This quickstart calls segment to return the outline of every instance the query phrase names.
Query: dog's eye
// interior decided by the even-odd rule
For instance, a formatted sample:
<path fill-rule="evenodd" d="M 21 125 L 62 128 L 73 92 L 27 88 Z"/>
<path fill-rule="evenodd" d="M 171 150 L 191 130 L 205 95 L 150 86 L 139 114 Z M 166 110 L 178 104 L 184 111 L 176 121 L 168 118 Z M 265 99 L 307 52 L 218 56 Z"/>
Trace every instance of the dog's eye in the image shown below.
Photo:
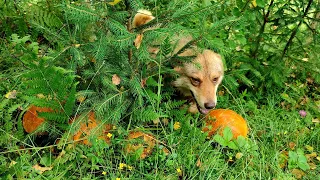
<path fill-rule="evenodd" d="M 190 77 L 191 83 L 195 86 L 199 86 L 201 82 L 200 79 L 196 78 Z"/>
<path fill-rule="evenodd" d="M 215 79 L 214 77 L 212 81 L 215 83 L 217 82 L 219 78 L 217 76 Z"/>

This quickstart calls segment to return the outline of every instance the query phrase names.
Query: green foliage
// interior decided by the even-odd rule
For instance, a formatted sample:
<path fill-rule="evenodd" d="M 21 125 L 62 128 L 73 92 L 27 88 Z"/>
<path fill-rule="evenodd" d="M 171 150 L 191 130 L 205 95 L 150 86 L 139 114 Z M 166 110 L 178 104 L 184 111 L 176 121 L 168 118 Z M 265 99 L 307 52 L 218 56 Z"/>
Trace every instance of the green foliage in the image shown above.
<path fill-rule="evenodd" d="M 284 179 L 291 177 L 287 169 L 279 168 L 278 156 L 288 142 L 296 141 L 300 149 L 303 144 L 311 144 L 319 153 L 319 125 L 313 122 L 319 118 L 320 85 L 319 42 L 319 2 L 311 1 L 303 2 L 264 0 L 249 1 L 245 0 L 228 1 L 205 0 L 201 1 L 184 1 L 152 0 L 148 1 L 124 0 L 115 5 L 109 4 L 110 0 L 106 1 L 76 1 L 36 0 L 10 1 L 0 0 L 0 95 L 0 176 L 8 178 L 89 179 L 101 178 L 112 179 L 120 178 L 137 179 L 269 179 L 273 178 Z M 233 140 L 230 129 L 225 128 L 223 135 L 215 135 L 212 140 L 208 140 L 205 133 L 201 133 L 202 115 L 193 115 L 187 112 L 188 102 L 174 97 L 179 96 L 170 83 L 178 75 L 173 70 L 174 66 L 190 61 L 195 57 L 179 57 L 178 55 L 193 44 L 203 49 L 211 49 L 221 54 L 225 63 L 225 77 L 219 93 L 219 108 L 235 109 L 246 117 L 251 131 L 249 139 L 240 138 Z M 89 139 L 93 146 L 73 144 L 72 137 L 83 122 L 79 122 L 75 127 L 69 125 L 68 120 L 94 110 L 96 120 L 104 124 L 112 124 L 116 128 L 109 131 L 112 135 L 111 145 L 93 135 Z M 139 160 L 139 156 L 125 154 L 123 150 L 128 141 L 127 136 L 130 130 L 141 130 L 154 134 L 156 141 L 152 154 L 144 160 Z M 30 105 L 51 108 L 52 112 L 38 112 L 39 117 L 45 118 L 45 125 L 40 129 L 47 131 L 49 135 L 37 136 L 36 132 L 30 135 L 23 132 L 22 119 Z M 300 168 L 306 172 L 309 179 L 315 178 L 319 168 L 313 171 L 307 167 L 310 160 L 306 159 L 301 149 L 289 151 L 288 160 L 288 169 Z M 139 9 L 149 9 L 156 18 L 144 26 L 132 29 L 128 26 Z M 191 35 L 194 39 L 178 52 L 173 54 L 178 36 Z M 40 174 L 32 167 L 36 164 L 53 168 Z M 45 147 L 37 147 L 37 138 L 41 140 L 53 138 L 54 142 L 44 143 Z M 133 43 L 139 33 L 144 35 L 139 49 Z M 119 169 L 120 162 L 132 166 L 135 170 Z M 159 47 L 159 53 L 155 55 L 148 52 L 150 46 Z M 301 108 L 308 113 L 306 118 L 299 117 L 298 112 Z M 165 155 L 162 149 L 169 149 L 169 154 Z M 173 128 L 178 121 L 181 128 Z M 57 145 L 55 141 L 57 136 L 61 137 Z M 6 96 L 15 91 L 15 96 Z M 291 136 L 283 136 L 286 131 Z M 277 137 L 278 132 L 284 137 Z"/>
<path fill-rule="evenodd" d="M 289 151 L 289 155 L 288 166 L 290 169 L 297 168 L 299 168 L 305 171 L 309 169 L 310 169 L 310 167 L 307 162 L 307 159 L 304 154 L 303 150 L 299 149 L 297 149 L 297 152 L 291 151 Z"/>

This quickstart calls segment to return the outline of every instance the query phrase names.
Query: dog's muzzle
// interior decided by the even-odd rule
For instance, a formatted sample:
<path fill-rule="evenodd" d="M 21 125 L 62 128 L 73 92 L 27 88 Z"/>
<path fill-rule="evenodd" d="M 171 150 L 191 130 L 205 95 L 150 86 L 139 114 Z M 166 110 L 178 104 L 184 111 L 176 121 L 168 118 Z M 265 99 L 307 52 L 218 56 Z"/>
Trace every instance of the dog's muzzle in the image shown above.
<path fill-rule="evenodd" d="M 194 95 L 192 91 L 190 90 L 191 93 L 193 98 L 196 103 L 197 108 L 200 113 L 204 114 L 208 114 L 210 111 L 210 110 L 214 109 L 215 105 L 210 106 L 213 107 L 209 109 L 205 108 L 201 108 Z"/>

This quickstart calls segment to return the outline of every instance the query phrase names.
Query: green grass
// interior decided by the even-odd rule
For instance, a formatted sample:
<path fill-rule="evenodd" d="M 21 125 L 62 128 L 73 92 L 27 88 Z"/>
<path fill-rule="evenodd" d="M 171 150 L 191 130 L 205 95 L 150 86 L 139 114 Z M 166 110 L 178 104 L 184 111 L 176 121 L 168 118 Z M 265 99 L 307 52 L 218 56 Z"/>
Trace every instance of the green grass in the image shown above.
<path fill-rule="evenodd" d="M 156 127 L 141 127 L 142 131 L 151 132 L 161 142 L 155 146 L 152 154 L 143 160 L 139 160 L 139 152 L 135 155 L 127 155 L 123 150 L 128 141 L 125 137 L 128 133 L 126 129 L 119 126 L 116 130 L 112 131 L 113 137 L 110 145 L 101 140 L 94 140 L 92 146 L 80 145 L 66 145 L 64 151 L 55 146 L 34 147 L 28 150 L 20 149 L 14 145 L 10 147 L 14 152 L 2 151 L 0 158 L 1 163 L 0 168 L 1 176 L 5 179 L 15 178 L 62 179 L 114 179 L 118 178 L 125 179 L 248 179 L 295 179 L 291 169 L 300 169 L 298 165 L 293 164 L 290 169 L 287 163 L 280 167 L 281 163 L 290 158 L 283 154 L 290 151 L 295 152 L 301 148 L 305 155 L 312 153 L 309 146 L 313 147 L 313 151 L 318 155 L 320 151 L 319 144 L 320 125 L 305 122 L 305 118 L 300 117 L 298 111 L 289 111 L 277 106 L 273 101 L 269 100 L 267 104 L 258 108 L 249 103 L 246 104 L 243 100 L 238 99 L 222 105 L 238 112 L 247 120 L 250 130 L 248 141 L 248 147 L 235 150 L 220 145 L 212 140 L 206 138 L 206 134 L 202 133 L 200 128 L 203 122 L 200 116 L 196 115 L 187 117 L 180 121 L 181 128 L 177 130 L 172 129 L 174 121 L 170 122 L 167 126 L 163 124 Z M 320 171 L 319 161 L 314 157 L 307 161 L 316 165 L 316 169 L 305 170 L 303 179 L 317 179 Z M 35 164 L 39 164 L 43 167 L 54 167 L 40 174 L 32 168 Z M 132 171 L 127 168 L 119 169 L 120 162 L 132 167 Z M 168 155 L 163 154 L 162 148 L 167 148 L 172 152 Z M 296 145 L 292 150 L 289 145 L 290 141 Z M 242 157 L 238 159 L 236 157 L 237 153 L 242 153 Z M 32 147 L 33 141 L 26 140 Z M 181 173 L 176 171 L 181 168 Z M 231 106 L 231 102 L 236 102 Z"/>

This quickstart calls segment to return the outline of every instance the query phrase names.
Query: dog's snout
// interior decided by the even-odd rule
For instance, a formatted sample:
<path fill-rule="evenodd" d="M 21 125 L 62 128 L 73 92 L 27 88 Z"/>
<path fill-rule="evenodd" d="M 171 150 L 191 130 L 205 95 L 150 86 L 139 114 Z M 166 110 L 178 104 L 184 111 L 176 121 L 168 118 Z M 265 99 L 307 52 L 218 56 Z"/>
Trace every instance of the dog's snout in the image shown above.
<path fill-rule="evenodd" d="M 216 104 L 213 102 L 207 102 L 209 103 L 205 103 L 204 105 L 206 109 L 211 109 L 215 108 Z"/>

